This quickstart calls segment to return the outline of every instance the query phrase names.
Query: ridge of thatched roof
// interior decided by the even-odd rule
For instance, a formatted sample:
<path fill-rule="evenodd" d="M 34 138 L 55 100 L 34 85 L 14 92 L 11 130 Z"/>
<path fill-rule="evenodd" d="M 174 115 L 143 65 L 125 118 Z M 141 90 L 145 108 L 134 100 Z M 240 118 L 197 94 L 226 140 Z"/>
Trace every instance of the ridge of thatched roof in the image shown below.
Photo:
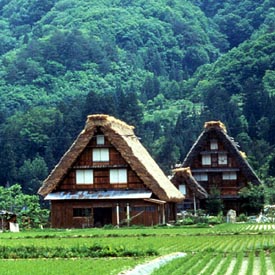
<path fill-rule="evenodd" d="M 173 175 L 171 181 L 175 183 L 177 183 L 184 182 L 192 191 L 195 195 L 197 197 L 200 199 L 203 199 L 208 198 L 208 194 L 206 190 L 201 186 L 193 176 L 191 171 L 190 167 L 181 167 L 179 168 L 173 169 Z"/>
<path fill-rule="evenodd" d="M 84 129 L 78 136 L 67 152 L 63 156 L 59 162 L 42 185 L 38 192 L 40 195 L 44 196 L 54 191 L 63 178 L 68 172 L 77 158 L 84 150 L 94 135 L 97 127 L 99 127 L 103 133 L 110 142 L 120 153 L 129 165 L 136 173 L 148 188 L 161 200 L 177 202 L 182 201 L 183 197 L 179 190 L 172 184 L 135 135 L 133 131 L 134 127 L 130 126 L 124 122 L 108 115 L 99 114 L 88 116 Z"/>
<path fill-rule="evenodd" d="M 224 124 L 220 121 L 207 121 L 209 122 L 205 122 L 204 127 L 204 129 L 216 128 L 225 132 L 226 134 L 227 132 L 227 130 Z"/>
<path fill-rule="evenodd" d="M 205 123 L 204 129 L 195 142 L 186 156 L 182 164 L 183 167 L 187 167 L 191 165 L 192 161 L 196 155 L 200 152 L 203 145 L 209 138 L 210 135 L 214 133 L 224 144 L 227 151 L 236 158 L 238 164 L 240 169 L 250 182 L 254 184 L 261 184 L 260 180 L 246 159 L 244 152 L 240 151 L 236 143 L 233 138 L 228 135 L 224 124 L 219 121 L 213 121 Z"/>

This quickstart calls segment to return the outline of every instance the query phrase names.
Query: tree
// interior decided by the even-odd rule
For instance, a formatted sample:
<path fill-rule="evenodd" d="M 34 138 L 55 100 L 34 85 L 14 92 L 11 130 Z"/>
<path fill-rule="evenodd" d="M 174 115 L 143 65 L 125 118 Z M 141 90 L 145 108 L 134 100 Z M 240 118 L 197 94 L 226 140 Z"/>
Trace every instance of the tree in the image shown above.
<path fill-rule="evenodd" d="M 259 214 L 262 209 L 263 211 L 264 199 L 264 186 L 262 185 L 256 186 L 258 185 L 249 184 L 249 186 L 244 188 L 239 192 L 240 196 L 243 202 L 241 206 L 241 212 L 246 213 L 249 215 L 255 214 Z"/>
<path fill-rule="evenodd" d="M 49 216 L 49 211 L 40 207 L 39 201 L 39 197 L 35 195 L 27 195 L 23 193 L 20 185 L 18 183 L 7 188 L 0 186 L 0 209 L 2 209 L 13 212 L 17 215 L 17 219 L 20 225 L 24 227 L 38 227 L 42 225 L 47 225 Z"/>
<path fill-rule="evenodd" d="M 217 215 L 221 213 L 223 209 L 223 203 L 220 196 L 220 192 L 218 188 L 216 187 L 212 187 L 210 191 L 209 196 L 206 200 L 206 210 L 208 214 L 213 215 Z"/>
<path fill-rule="evenodd" d="M 139 100 L 138 99 L 137 95 L 134 90 L 133 87 L 129 87 L 125 92 L 123 91 L 121 95 L 121 97 L 119 101 L 119 105 L 118 114 L 120 118 L 126 122 L 131 125 L 133 125 L 138 129 L 136 130 L 141 131 L 142 121 L 143 115 L 142 110 L 142 106 Z"/>
<path fill-rule="evenodd" d="M 275 203 L 275 177 L 273 176 L 271 177 L 267 177 L 265 180 L 264 190 L 265 194 L 265 204 L 270 205 L 274 205 Z"/>
<path fill-rule="evenodd" d="M 48 174 L 48 169 L 46 164 L 43 158 L 38 155 L 32 161 L 28 159 L 24 161 L 23 165 L 19 168 L 18 173 L 18 179 L 20 182 L 22 186 L 23 191 L 26 193 L 31 194 L 35 194 L 38 190 L 41 185 L 43 179 L 44 180 Z"/>
<path fill-rule="evenodd" d="M 16 177 L 16 170 L 17 172 L 16 165 L 16 155 L 12 148 L 12 147 L 11 143 L 7 142 L 4 143 L 0 145 L 0 160 L 1 164 L 0 169 L 0 184 L 4 186 L 8 186 L 8 185 L 13 183 L 13 182 Z"/>

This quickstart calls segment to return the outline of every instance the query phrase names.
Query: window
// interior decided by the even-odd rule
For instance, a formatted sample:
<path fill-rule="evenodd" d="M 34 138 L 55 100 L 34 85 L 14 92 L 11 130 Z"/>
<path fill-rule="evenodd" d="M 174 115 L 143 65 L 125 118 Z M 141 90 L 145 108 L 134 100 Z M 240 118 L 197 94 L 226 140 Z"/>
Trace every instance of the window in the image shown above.
<path fill-rule="evenodd" d="M 218 143 L 216 139 L 212 139 L 210 142 L 210 149 L 213 150 L 218 150 Z"/>
<path fill-rule="evenodd" d="M 105 140 L 104 135 L 97 135 L 96 138 L 96 144 L 99 145 L 104 145 L 105 144 Z"/>
<path fill-rule="evenodd" d="M 109 161 L 109 149 L 107 148 L 96 148 L 94 149 L 93 150 L 93 161 L 96 162 L 96 161 L 100 162 Z"/>
<path fill-rule="evenodd" d="M 236 172 L 223 172 L 223 177 L 222 175 L 223 180 L 236 180 L 237 179 L 237 175 Z"/>
<path fill-rule="evenodd" d="M 226 165 L 227 163 L 227 154 L 225 153 L 219 153 L 218 156 L 218 164 L 222 165 Z"/>
<path fill-rule="evenodd" d="M 91 208 L 74 208 L 73 211 L 73 217 L 87 217 L 91 216 L 92 213 Z"/>
<path fill-rule="evenodd" d="M 198 181 L 208 181 L 208 174 L 206 173 L 194 173 L 194 178 Z"/>
<path fill-rule="evenodd" d="M 92 169 L 89 169 L 85 170 L 76 170 L 76 184 L 93 184 L 93 171 Z"/>
<path fill-rule="evenodd" d="M 184 184 L 180 184 L 179 187 L 179 191 L 184 195 L 186 195 L 186 185 Z"/>
<path fill-rule="evenodd" d="M 110 181 L 111 185 L 113 183 L 127 183 L 127 170 L 125 169 L 110 169 Z"/>
<path fill-rule="evenodd" d="M 202 165 L 211 165 L 211 155 L 209 154 L 204 154 L 206 155 L 202 155 Z"/>

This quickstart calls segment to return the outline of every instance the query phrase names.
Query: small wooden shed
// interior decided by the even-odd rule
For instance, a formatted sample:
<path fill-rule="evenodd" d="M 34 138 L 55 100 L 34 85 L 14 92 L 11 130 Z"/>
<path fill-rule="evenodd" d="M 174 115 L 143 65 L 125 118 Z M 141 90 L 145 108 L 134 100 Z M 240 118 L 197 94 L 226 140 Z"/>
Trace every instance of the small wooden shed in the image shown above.
<path fill-rule="evenodd" d="M 9 211 L 4 210 L 0 210 L 0 229 L 1 231 L 10 230 L 10 223 L 16 223 L 17 217 L 18 216 L 14 213 Z"/>
<path fill-rule="evenodd" d="M 179 191 L 169 180 L 137 138 L 133 127 L 111 116 L 99 114 L 88 116 L 85 127 L 71 146 L 44 182 L 38 193 L 51 202 L 51 221 L 52 227 L 61 228 L 92 227 L 110 224 L 119 226 L 123 224 L 132 224 L 153 225 L 167 222 L 176 219 L 176 203 L 182 201 L 184 197 Z"/>

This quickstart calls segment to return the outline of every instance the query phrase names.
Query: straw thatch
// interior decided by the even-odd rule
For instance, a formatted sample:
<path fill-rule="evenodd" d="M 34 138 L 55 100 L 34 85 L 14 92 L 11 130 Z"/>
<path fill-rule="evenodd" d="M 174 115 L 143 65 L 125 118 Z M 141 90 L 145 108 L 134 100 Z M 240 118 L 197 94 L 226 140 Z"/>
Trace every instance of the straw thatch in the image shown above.
<path fill-rule="evenodd" d="M 205 129 L 216 128 L 225 132 L 226 134 L 227 132 L 227 130 L 224 124 L 220 121 L 207 121 L 209 122 L 205 122 L 204 127 Z"/>
<path fill-rule="evenodd" d="M 79 135 L 70 148 L 64 155 L 40 188 L 38 192 L 40 195 L 45 196 L 55 190 L 74 163 L 79 155 L 82 153 L 92 138 L 98 126 L 113 146 L 118 150 L 129 165 L 137 174 L 143 182 L 159 199 L 174 202 L 180 202 L 184 198 L 177 188 L 170 182 L 166 176 L 139 141 L 135 135 L 133 130 L 134 128 L 119 120 L 107 115 L 90 115 L 87 119 L 85 127 L 83 131 Z"/>
<path fill-rule="evenodd" d="M 231 156 L 233 156 L 236 160 L 240 169 L 249 182 L 257 185 L 261 183 L 259 179 L 247 161 L 243 152 L 238 149 L 238 146 L 233 139 L 228 135 L 224 124 L 219 121 L 212 121 L 206 123 L 203 132 L 199 136 L 188 153 L 186 157 L 183 162 L 182 166 L 185 167 L 191 166 L 193 159 L 199 154 L 205 143 L 209 140 L 211 136 L 216 136 L 223 143 L 225 148 Z"/>
<path fill-rule="evenodd" d="M 187 187 L 189 187 L 195 195 L 197 198 L 202 199 L 208 198 L 208 194 L 206 190 L 199 184 L 193 176 L 191 171 L 190 167 L 180 167 L 182 168 L 177 168 L 173 170 L 173 176 L 171 180 L 173 183 L 178 184 L 185 183 Z"/>

